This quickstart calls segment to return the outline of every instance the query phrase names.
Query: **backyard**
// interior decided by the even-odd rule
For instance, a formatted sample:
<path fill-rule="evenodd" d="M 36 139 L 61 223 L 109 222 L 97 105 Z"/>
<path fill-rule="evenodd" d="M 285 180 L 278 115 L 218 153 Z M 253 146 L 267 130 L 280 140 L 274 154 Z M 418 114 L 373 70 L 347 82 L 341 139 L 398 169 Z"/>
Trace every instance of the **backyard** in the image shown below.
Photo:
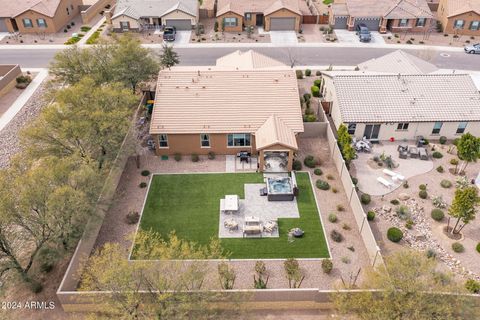
<path fill-rule="evenodd" d="M 263 175 L 255 173 L 214 173 L 212 174 L 176 174 L 154 175 L 151 182 L 140 224 L 140 228 L 147 230 L 151 229 L 165 236 L 174 230 L 179 237 L 202 244 L 206 244 L 213 238 L 218 238 L 219 218 L 219 200 L 227 194 L 235 194 L 244 199 L 244 183 L 263 183 Z M 277 220 L 280 234 L 278 238 L 221 239 L 221 245 L 230 254 L 229 258 L 236 259 L 308 258 L 327 258 L 329 254 L 309 176 L 307 172 L 299 172 L 297 176 L 297 185 L 299 189 L 297 200 L 300 218 L 284 218 Z M 298 227 L 305 231 L 305 236 L 292 242 L 288 241 L 288 230 Z"/>

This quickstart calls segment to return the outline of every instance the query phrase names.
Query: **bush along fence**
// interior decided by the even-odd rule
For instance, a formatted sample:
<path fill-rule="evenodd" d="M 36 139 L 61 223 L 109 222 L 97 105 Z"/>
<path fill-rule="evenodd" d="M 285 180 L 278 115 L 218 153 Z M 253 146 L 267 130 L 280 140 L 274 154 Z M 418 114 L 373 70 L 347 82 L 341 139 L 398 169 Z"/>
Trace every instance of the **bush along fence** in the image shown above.
<path fill-rule="evenodd" d="M 371 264 L 375 268 L 383 265 L 384 264 L 380 249 L 377 244 L 367 218 L 367 215 L 363 209 L 361 202 L 345 162 L 343 158 L 335 136 L 329 124 L 326 133 L 330 151 L 331 157 L 340 176 L 340 179 L 347 195 L 348 200 L 354 215 L 356 223 L 367 250 Z M 328 119 L 322 109 L 322 115 L 323 119 Z"/>

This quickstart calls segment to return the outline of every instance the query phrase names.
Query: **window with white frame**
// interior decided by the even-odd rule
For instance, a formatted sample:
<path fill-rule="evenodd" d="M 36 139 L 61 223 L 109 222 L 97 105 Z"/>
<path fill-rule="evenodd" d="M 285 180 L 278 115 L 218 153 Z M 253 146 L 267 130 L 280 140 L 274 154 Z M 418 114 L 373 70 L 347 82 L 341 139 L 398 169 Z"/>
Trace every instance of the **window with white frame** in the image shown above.
<path fill-rule="evenodd" d="M 125 31 L 130 29 L 130 23 L 127 21 L 120 21 L 120 26 L 122 30 L 126 30 Z"/>
<path fill-rule="evenodd" d="M 23 24 L 25 28 L 32 28 L 33 26 L 32 20 L 28 18 L 25 18 L 21 21 L 23 21 Z"/>
<path fill-rule="evenodd" d="M 39 18 L 38 20 L 37 18 L 37 23 L 38 27 L 43 28 L 47 28 L 47 24 L 45 19 Z"/>
<path fill-rule="evenodd" d="M 245 16 L 245 20 L 249 21 L 253 18 L 252 17 L 251 13 L 246 13 Z"/>
<path fill-rule="evenodd" d="M 464 133 L 468 123 L 466 122 L 460 122 L 457 128 L 456 133 L 457 134 L 462 134 Z"/>
<path fill-rule="evenodd" d="M 410 20 L 406 19 L 400 19 L 399 23 L 399 27 L 404 27 L 408 26 L 408 21 Z"/>
<path fill-rule="evenodd" d="M 229 147 L 242 147 L 251 146 L 251 135 L 248 133 L 236 133 L 234 134 L 228 134 L 227 141 L 228 148 Z"/>
<path fill-rule="evenodd" d="M 357 127 L 356 123 L 349 123 L 347 129 L 348 127 L 348 134 L 353 135 L 354 135 L 356 130 L 356 125 Z"/>
<path fill-rule="evenodd" d="M 416 27 L 424 27 L 426 23 L 426 18 L 418 18 L 416 21 Z"/>
<path fill-rule="evenodd" d="M 443 124 L 443 122 L 435 122 L 434 125 L 432 132 L 432 134 L 439 134 Z"/>
<path fill-rule="evenodd" d="M 409 123 L 398 123 L 397 128 L 397 130 L 403 131 L 407 131 L 409 126 Z"/>
<path fill-rule="evenodd" d="M 480 21 L 472 21 L 469 28 L 471 30 L 476 31 L 480 29 Z"/>
<path fill-rule="evenodd" d="M 465 21 L 460 19 L 459 20 L 455 20 L 454 24 L 454 28 L 457 29 L 463 29 L 464 27 Z"/>
<path fill-rule="evenodd" d="M 208 148 L 210 147 L 210 143 L 209 134 L 200 134 L 201 146 L 203 148 Z"/>
<path fill-rule="evenodd" d="M 159 147 L 162 148 L 168 148 L 168 138 L 167 134 L 159 134 Z"/>
<path fill-rule="evenodd" d="M 231 18 L 224 18 L 224 26 L 227 27 L 233 27 L 237 26 L 237 18 L 233 17 L 229 17 Z"/>

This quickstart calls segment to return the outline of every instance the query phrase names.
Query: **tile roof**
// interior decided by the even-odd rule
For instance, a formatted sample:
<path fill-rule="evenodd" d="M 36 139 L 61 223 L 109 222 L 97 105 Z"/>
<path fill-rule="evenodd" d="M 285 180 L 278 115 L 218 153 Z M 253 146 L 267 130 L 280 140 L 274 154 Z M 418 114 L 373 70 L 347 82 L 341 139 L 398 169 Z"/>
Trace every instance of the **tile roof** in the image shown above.
<path fill-rule="evenodd" d="M 406 18 L 410 19 L 417 18 L 429 18 L 433 17 L 426 0 L 346 0 L 345 3 L 333 4 L 332 8 L 334 15 L 339 16 L 349 15 L 355 17 L 385 17 L 389 19 L 393 19 Z"/>
<path fill-rule="evenodd" d="M 434 17 L 426 1 L 424 0 L 399 0 L 398 2 L 394 3 L 390 9 L 384 14 L 384 18 L 389 19 L 405 19 L 428 18 L 432 18 Z"/>
<path fill-rule="evenodd" d="M 60 5 L 61 0 L 0 0 L 0 17 L 15 17 L 26 11 L 32 10 L 49 17 L 53 17 L 55 14 L 59 5 Z"/>
<path fill-rule="evenodd" d="M 252 50 L 244 52 L 238 50 L 236 51 L 224 56 L 217 59 L 216 65 L 222 67 L 233 67 L 239 69 L 253 69 L 264 68 L 281 67 L 285 67 L 285 64 L 281 63 L 281 62 Z"/>
<path fill-rule="evenodd" d="M 338 75 L 333 77 L 333 83 L 338 101 L 339 108 L 343 122 L 398 122 L 453 121 L 480 121 L 480 95 L 469 74 L 438 74 L 416 75 Z"/>
<path fill-rule="evenodd" d="M 137 19 L 141 17 L 160 17 L 176 9 L 183 11 L 193 16 L 197 16 L 198 0 L 122 0 L 117 0 L 117 3 L 115 7 L 115 11 L 112 19 L 121 15 L 125 15 Z"/>
<path fill-rule="evenodd" d="M 290 128 L 277 114 L 272 114 L 264 123 L 255 133 L 255 138 L 256 146 L 257 150 L 261 150 L 275 145 L 282 145 L 291 149 L 298 150 L 298 147 L 295 134 Z"/>
<path fill-rule="evenodd" d="M 447 0 L 445 8 L 447 12 L 447 16 L 450 17 L 469 12 L 473 11 L 480 15 L 480 1 L 478 0 Z"/>
<path fill-rule="evenodd" d="M 360 71 L 379 72 L 398 74 L 426 74 L 439 70 L 436 66 L 413 55 L 407 53 L 401 50 L 397 50 L 380 57 L 369 60 L 359 64 L 358 66 Z"/>
<path fill-rule="evenodd" d="M 264 13 L 264 15 L 270 14 L 280 9 L 285 8 L 300 15 L 304 14 L 309 16 L 311 14 L 306 1 L 302 0 L 218 0 L 217 7 L 217 17 L 229 12 L 233 12 L 242 16 L 246 13 Z"/>

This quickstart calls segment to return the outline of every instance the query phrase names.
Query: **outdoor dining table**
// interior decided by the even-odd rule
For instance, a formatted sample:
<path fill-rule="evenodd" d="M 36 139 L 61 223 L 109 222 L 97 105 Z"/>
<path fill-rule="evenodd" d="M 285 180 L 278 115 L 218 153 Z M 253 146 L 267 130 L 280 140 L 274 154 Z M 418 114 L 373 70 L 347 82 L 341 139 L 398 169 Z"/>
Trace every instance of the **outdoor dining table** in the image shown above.
<path fill-rule="evenodd" d="M 234 212 L 238 211 L 239 207 L 238 195 L 226 195 L 225 198 L 225 205 L 224 210 L 227 211 Z"/>

